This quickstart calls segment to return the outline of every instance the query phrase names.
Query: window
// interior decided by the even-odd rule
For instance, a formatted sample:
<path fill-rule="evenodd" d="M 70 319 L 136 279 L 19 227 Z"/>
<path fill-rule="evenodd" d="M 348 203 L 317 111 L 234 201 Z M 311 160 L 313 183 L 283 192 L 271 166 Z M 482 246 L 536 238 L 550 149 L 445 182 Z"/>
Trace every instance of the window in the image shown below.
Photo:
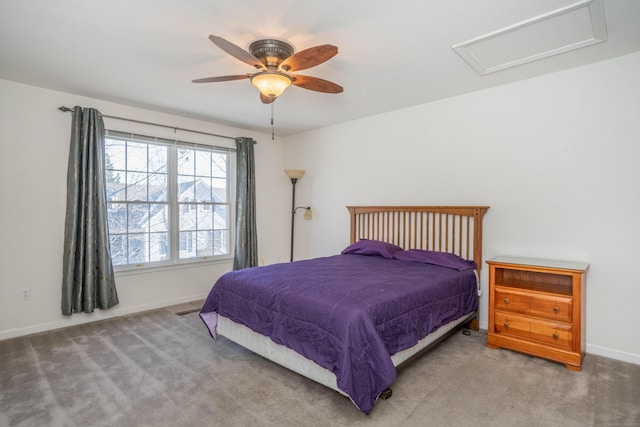
<path fill-rule="evenodd" d="M 105 140 L 108 224 L 113 265 L 119 269 L 180 263 L 220 257 L 229 257 L 231 253 L 231 242 L 230 167 L 233 150 L 205 146 L 109 131 Z"/>

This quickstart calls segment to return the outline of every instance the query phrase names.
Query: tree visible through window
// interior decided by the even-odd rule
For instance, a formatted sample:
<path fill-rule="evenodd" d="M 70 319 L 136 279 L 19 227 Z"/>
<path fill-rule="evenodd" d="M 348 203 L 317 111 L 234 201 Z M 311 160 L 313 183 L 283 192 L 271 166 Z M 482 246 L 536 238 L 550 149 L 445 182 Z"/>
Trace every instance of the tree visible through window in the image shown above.
<path fill-rule="evenodd" d="M 230 241 L 229 168 L 230 152 L 201 147 L 145 141 L 140 138 L 126 138 L 107 136 L 105 141 L 108 211 L 108 220 L 113 266 L 141 266 L 174 263 L 181 261 L 231 255 Z"/>

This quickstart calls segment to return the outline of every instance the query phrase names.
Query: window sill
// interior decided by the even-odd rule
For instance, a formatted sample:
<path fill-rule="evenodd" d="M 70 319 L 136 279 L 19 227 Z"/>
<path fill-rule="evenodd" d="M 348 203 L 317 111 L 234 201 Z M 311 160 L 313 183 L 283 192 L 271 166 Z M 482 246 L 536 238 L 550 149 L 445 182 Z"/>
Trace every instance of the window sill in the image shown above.
<path fill-rule="evenodd" d="M 153 273 L 165 271 L 169 271 L 179 269 L 187 269 L 209 267 L 218 264 L 226 264 L 233 265 L 233 257 L 227 258 L 219 258 L 208 260 L 200 260 L 188 261 L 180 263 L 149 266 L 133 267 L 129 266 L 119 269 L 114 266 L 114 274 L 116 277 L 121 276 L 125 276 L 139 274 Z"/>

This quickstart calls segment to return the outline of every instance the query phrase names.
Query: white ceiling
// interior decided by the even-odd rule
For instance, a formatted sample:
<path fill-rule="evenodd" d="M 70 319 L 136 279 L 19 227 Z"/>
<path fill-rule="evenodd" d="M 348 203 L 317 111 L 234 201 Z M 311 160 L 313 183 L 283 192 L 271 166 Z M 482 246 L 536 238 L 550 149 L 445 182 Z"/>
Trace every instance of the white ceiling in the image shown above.
<path fill-rule="evenodd" d="M 224 52 L 207 39 L 210 34 L 220 36 L 245 49 L 254 40 L 272 37 L 286 40 L 299 50 L 323 44 L 333 44 L 339 47 L 339 54 L 325 63 L 299 73 L 330 80 L 346 88 L 342 94 L 327 94 L 291 87 L 274 103 L 276 134 L 282 136 L 403 108 L 640 51 L 640 0 L 603 0 L 606 21 L 607 41 L 581 49 L 481 76 L 453 50 L 453 46 L 579 2 L 575 0 L 313 0 L 228 1 L 199 0 L 0 0 L 0 78 L 66 92 L 270 133 L 270 107 L 260 102 L 257 90 L 247 80 L 202 84 L 190 83 L 193 79 L 213 76 L 252 73 L 254 69 Z"/>

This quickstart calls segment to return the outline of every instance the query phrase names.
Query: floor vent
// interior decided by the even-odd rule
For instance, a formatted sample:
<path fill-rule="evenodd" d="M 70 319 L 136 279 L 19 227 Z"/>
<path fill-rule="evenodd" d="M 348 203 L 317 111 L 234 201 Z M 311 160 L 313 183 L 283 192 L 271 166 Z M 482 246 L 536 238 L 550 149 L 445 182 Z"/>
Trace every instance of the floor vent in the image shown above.
<path fill-rule="evenodd" d="M 181 316 L 189 314 L 200 311 L 204 303 L 204 300 L 195 301 L 176 305 L 174 305 L 166 308 L 171 312 L 177 315 Z"/>
<path fill-rule="evenodd" d="M 177 315 L 181 316 L 197 312 L 201 311 L 200 310 L 200 308 L 194 308 L 192 309 L 181 311 L 176 312 Z"/>

